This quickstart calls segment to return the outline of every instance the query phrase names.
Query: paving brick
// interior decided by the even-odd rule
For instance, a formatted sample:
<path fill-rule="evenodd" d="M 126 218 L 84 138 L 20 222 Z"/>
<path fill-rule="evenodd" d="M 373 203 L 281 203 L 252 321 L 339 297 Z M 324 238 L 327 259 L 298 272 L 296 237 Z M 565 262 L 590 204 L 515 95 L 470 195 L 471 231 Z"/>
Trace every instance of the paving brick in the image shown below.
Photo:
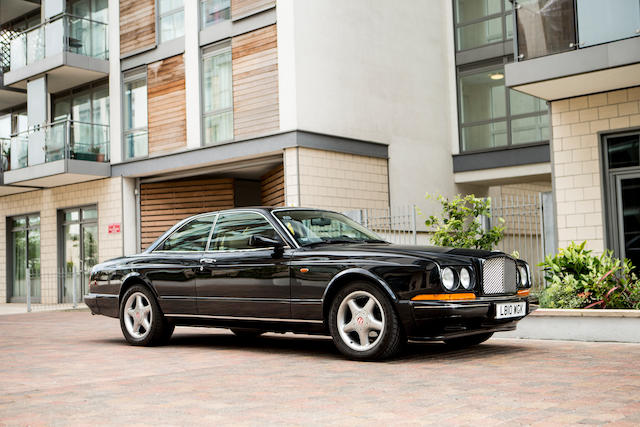
<path fill-rule="evenodd" d="M 475 348 L 454 351 L 439 343 L 411 344 L 400 358 L 382 363 L 361 363 L 344 360 L 326 337 L 267 334 L 264 338 L 242 340 L 220 329 L 178 328 L 168 347 L 137 348 L 124 344 L 117 320 L 76 312 L 0 316 L 0 425 L 342 425 L 351 423 L 393 425 L 561 425 L 587 423 L 637 426 L 640 421 L 640 405 L 637 398 L 640 373 L 629 366 L 640 358 L 640 345 L 634 344 L 517 340 L 494 338 Z"/>

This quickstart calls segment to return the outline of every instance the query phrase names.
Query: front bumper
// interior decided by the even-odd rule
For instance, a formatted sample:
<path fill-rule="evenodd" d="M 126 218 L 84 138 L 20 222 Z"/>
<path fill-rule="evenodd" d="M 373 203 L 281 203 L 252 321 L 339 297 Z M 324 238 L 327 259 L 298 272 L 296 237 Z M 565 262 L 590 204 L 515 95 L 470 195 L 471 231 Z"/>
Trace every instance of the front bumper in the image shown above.
<path fill-rule="evenodd" d="M 412 316 L 413 324 L 408 334 L 411 340 L 441 340 L 482 333 L 514 330 L 519 320 L 538 308 L 529 297 L 522 298 L 514 296 L 508 297 L 481 297 L 471 301 L 410 301 L 409 305 Z M 521 302 L 526 302 L 526 308 L 524 316 L 501 319 L 496 319 L 496 303 Z"/>
<path fill-rule="evenodd" d="M 118 295 L 104 294 L 95 294 L 91 293 L 84 296 L 84 303 L 90 308 L 92 314 L 100 314 L 111 317 L 118 318 L 119 316 L 119 304 Z"/>

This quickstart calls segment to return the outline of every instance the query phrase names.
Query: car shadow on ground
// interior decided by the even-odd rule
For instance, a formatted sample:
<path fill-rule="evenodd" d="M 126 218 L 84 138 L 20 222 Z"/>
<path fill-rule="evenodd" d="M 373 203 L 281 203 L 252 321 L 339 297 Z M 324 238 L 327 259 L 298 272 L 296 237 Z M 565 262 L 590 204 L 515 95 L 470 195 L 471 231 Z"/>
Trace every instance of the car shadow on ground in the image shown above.
<path fill-rule="evenodd" d="M 338 351 L 329 337 L 318 336 L 270 333 L 262 336 L 248 338 L 238 337 L 229 332 L 223 331 L 211 333 L 193 333 L 176 331 L 167 346 L 179 348 L 190 348 L 240 350 L 272 354 L 277 353 L 291 355 L 311 356 L 329 359 L 339 359 L 344 358 Z M 400 363 L 433 360 L 433 361 L 459 359 L 457 360 L 472 359 L 476 360 L 494 355 L 498 353 L 502 355 L 512 354 L 529 350 L 513 341 L 506 342 L 499 340 L 490 340 L 482 344 L 463 349 L 457 349 L 440 342 L 409 342 L 400 354 L 385 363 Z M 119 339 L 111 339 L 93 340 L 95 342 L 126 345 L 124 338 Z"/>

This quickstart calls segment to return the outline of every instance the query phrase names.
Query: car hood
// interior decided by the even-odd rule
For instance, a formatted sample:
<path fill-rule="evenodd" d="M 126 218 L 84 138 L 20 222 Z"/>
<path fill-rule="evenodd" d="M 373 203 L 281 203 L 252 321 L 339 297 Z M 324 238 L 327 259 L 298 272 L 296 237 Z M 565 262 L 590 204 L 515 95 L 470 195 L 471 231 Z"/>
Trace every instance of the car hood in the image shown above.
<path fill-rule="evenodd" d="M 341 243 L 339 244 L 320 244 L 314 245 L 308 248 L 304 247 L 301 249 L 306 250 L 326 252 L 362 252 L 411 256 L 422 258 L 435 258 L 443 260 L 448 259 L 453 260 L 473 258 L 485 258 L 503 253 L 499 251 L 491 251 L 475 249 L 457 248 L 433 246 L 401 245 L 386 243 Z"/>

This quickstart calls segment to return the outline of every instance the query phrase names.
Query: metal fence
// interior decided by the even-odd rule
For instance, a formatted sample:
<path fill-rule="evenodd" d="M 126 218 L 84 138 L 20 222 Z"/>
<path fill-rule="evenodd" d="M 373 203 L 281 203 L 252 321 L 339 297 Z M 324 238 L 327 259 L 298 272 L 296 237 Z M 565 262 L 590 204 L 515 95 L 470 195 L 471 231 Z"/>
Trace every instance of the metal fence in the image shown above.
<path fill-rule="evenodd" d="M 403 206 L 394 208 L 380 209 L 362 209 L 345 212 L 346 215 L 374 232 L 387 241 L 397 244 L 406 244 L 413 245 L 418 244 L 417 219 L 417 210 L 415 206 Z"/>
<path fill-rule="evenodd" d="M 89 272 L 75 270 L 69 271 L 61 271 L 51 274 L 41 274 L 28 268 L 27 267 L 24 278 L 24 299 L 25 310 L 28 312 L 58 310 L 68 310 L 72 309 L 87 308 L 83 301 L 83 297 L 87 292 L 87 285 Z"/>

